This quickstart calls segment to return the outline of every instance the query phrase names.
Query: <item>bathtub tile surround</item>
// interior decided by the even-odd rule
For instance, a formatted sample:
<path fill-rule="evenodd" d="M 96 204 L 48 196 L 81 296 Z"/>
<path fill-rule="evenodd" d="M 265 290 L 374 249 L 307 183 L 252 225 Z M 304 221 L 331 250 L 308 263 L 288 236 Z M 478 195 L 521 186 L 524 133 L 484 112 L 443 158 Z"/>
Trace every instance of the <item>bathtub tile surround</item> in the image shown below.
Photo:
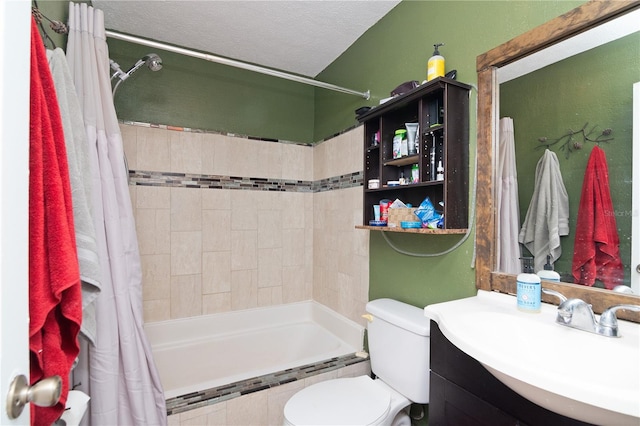
<path fill-rule="evenodd" d="M 245 136 L 142 123 L 126 122 L 121 127 L 130 175 L 130 190 L 135 212 L 143 272 L 144 319 L 146 323 L 313 299 L 354 321 L 364 325 L 360 316 L 368 299 L 368 232 L 354 229 L 362 217 L 361 195 L 362 175 L 362 127 L 357 127 L 313 146 L 284 141 L 262 140 Z"/>
<path fill-rule="evenodd" d="M 238 382 L 219 388 L 211 389 L 167 400 L 169 425 L 199 425 L 203 426 L 222 425 L 276 425 L 283 424 L 283 414 L 284 406 L 290 397 L 303 388 L 322 381 L 344 377 L 353 377 L 370 374 L 370 361 L 351 355 L 308 365 L 278 373 Z"/>
<path fill-rule="evenodd" d="M 136 123 L 122 123 L 121 127 L 130 175 L 130 193 L 135 212 L 143 273 L 144 318 L 146 324 L 259 307 L 272 306 L 313 299 L 363 326 L 361 315 L 368 300 L 368 233 L 354 229 L 362 217 L 361 194 L 362 129 L 358 127 L 314 146 L 303 145 L 282 141 L 268 141 L 234 135 Z M 370 374 L 369 362 L 350 355 L 240 382 L 167 400 L 170 425 L 215 425 L 282 424 L 284 405 L 291 396 L 304 387 L 322 380 Z"/>

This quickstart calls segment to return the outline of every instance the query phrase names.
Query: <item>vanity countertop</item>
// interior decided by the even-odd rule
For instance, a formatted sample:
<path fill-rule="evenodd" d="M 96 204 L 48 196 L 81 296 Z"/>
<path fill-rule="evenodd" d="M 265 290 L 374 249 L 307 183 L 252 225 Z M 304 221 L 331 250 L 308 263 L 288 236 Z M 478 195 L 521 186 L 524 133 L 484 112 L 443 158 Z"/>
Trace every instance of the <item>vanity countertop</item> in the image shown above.
<path fill-rule="evenodd" d="M 555 323 L 557 306 L 543 302 L 541 313 L 528 313 L 517 310 L 515 296 L 479 290 L 476 296 L 427 306 L 424 310 L 426 316 L 437 322 L 444 336 L 461 350 L 477 360 L 498 379 L 522 396 L 547 409 L 569 417 L 596 424 L 631 424 L 637 426 L 640 422 L 640 324 L 619 320 L 620 338 L 611 338 L 566 327 Z"/>

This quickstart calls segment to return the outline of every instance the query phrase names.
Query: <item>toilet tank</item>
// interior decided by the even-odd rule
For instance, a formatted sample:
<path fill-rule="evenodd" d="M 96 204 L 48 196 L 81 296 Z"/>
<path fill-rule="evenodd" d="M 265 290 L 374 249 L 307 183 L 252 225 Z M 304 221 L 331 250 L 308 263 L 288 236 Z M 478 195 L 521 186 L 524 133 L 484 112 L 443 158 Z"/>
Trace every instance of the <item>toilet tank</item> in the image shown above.
<path fill-rule="evenodd" d="M 413 402 L 425 404 L 429 402 L 429 377 L 430 353 L 429 349 L 430 321 L 424 314 L 422 309 L 391 299 L 379 299 L 369 302 L 366 306 L 366 311 L 374 317 L 368 324 L 368 344 L 372 371 L 380 379 Z"/>

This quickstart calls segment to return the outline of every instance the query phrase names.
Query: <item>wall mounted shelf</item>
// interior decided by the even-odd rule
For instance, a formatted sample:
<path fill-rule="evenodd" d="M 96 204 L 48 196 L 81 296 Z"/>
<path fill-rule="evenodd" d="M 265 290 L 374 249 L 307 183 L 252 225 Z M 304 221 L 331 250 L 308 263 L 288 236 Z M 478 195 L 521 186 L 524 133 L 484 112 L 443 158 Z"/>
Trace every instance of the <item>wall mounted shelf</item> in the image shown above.
<path fill-rule="evenodd" d="M 363 225 L 359 229 L 426 234 L 464 234 L 468 228 L 469 166 L 469 98 L 470 86 L 448 78 L 440 77 L 424 84 L 404 94 L 373 108 L 357 118 L 364 126 L 364 156 Z M 393 200 L 398 199 L 418 207 L 427 196 L 433 204 L 444 213 L 444 229 L 409 229 L 367 226 L 373 218 L 373 207 L 383 199 Z M 417 153 L 397 158 L 393 157 L 393 140 L 396 129 L 405 129 L 405 123 L 418 123 Z M 388 181 L 398 181 L 402 178 L 410 180 L 412 168 L 418 164 L 418 182 L 399 186 L 387 186 Z M 378 179 L 382 187 L 374 189 L 367 188 L 370 179 Z M 436 166 L 441 162 L 444 168 L 442 180 L 437 180 Z"/>

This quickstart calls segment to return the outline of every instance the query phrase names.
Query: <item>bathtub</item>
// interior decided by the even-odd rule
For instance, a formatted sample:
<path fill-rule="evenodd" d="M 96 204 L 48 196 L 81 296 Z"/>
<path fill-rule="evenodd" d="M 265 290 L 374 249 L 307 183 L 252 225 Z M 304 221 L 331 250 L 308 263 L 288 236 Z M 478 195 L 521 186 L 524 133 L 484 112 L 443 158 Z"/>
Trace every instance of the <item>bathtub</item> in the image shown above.
<path fill-rule="evenodd" d="M 362 351 L 364 328 L 358 324 L 313 301 L 296 303 L 151 323 L 144 326 L 164 389 L 166 399 L 194 393 L 244 380 Z"/>

